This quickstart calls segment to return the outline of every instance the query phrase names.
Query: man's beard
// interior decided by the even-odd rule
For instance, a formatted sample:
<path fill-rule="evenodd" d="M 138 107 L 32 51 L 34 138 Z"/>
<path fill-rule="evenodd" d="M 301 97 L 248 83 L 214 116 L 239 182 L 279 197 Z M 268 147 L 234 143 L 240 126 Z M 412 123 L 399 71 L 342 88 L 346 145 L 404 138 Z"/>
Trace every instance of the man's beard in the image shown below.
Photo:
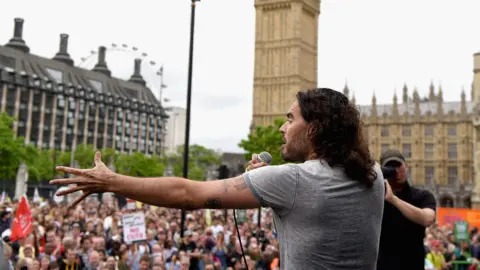
<path fill-rule="evenodd" d="M 298 135 L 285 144 L 281 151 L 281 155 L 283 159 L 287 162 L 304 162 L 308 159 L 309 151 L 308 142 L 306 137 L 303 133 Z"/>

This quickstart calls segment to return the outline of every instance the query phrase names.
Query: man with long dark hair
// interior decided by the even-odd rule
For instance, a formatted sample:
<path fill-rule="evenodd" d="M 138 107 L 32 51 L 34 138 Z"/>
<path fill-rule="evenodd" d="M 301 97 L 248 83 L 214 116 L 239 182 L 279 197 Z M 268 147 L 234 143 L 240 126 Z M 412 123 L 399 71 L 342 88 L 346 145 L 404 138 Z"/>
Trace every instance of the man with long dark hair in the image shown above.
<path fill-rule="evenodd" d="M 65 195 L 79 190 L 84 193 L 75 203 L 95 192 L 113 192 L 152 205 L 185 209 L 214 208 L 242 209 L 246 208 L 271 207 L 274 211 L 274 220 L 280 244 L 280 265 L 282 269 L 349 269 L 370 270 L 375 268 L 377 258 L 384 201 L 384 182 L 380 168 L 371 157 L 363 132 L 359 112 L 342 93 L 326 88 L 321 88 L 298 92 L 295 101 L 287 113 L 287 120 L 280 130 L 283 135 L 282 155 L 285 160 L 299 163 L 274 166 L 252 162 L 247 172 L 240 176 L 219 181 L 201 182 L 175 177 L 141 178 L 120 175 L 110 171 L 100 159 L 100 152 L 95 155 L 95 167 L 91 169 L 80 169 L 61 167 L 56 169 L 77 176 L 71 179 L 51 180 L 52 184 L 77 184 L 57 195 Z"/>

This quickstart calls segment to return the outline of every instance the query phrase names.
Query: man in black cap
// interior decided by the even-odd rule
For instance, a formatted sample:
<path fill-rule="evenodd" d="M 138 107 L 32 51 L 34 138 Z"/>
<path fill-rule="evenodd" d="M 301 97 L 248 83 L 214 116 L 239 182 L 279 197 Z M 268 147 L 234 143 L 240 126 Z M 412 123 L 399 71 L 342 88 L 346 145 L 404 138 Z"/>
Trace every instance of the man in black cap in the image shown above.
<path fill-rule="evenodd" d="M 408 169 L 403 155 L 398 150 L 388 150 L 382 154 L 380 161 L 386 182 L 386 187 L 385 202 L 380 241 L 379 255 L 377 262 L 377 270 L 394 270 L 398 269 L 423 270 L 425 263 L 425 251 L 424 246 L 425 228 L 431 225 L 435 222 L 436 201 L 434 196 L 431 192 L 411 186 L 408 181 Z"/>

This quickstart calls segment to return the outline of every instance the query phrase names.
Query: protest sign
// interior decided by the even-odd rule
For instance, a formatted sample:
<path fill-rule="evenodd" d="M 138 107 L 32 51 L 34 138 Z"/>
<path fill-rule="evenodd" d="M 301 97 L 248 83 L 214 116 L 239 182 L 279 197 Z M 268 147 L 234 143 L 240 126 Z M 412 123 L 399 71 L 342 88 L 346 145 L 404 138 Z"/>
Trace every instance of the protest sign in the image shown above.
<path fill-rule="evenodd" d="M 469 239 L 469 226 L 468 222 L 464 221 L 455 221 L 454 224 L 454 232 L 455 240 L 458 241 L 468 241 Z"/>
<path fill-rule="evenodd" d="M 137 212 L 135 213 L 127 213 L 123 215 L 123 235 L 125 243 L 131 243 L 137 241 L 146 240 L 146 229 L 144 213 L 142 212 Z"/>

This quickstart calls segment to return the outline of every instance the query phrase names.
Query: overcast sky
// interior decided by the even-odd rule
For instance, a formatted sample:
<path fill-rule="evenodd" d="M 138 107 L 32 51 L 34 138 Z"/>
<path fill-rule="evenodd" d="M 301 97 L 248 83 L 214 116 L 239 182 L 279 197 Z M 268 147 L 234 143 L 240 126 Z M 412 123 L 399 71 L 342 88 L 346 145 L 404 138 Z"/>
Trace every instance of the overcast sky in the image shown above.
<path fill-rule="evenodd" d="M 469 97 L 473 65 L 473 53 L 480 51 L 480 27 L 478 16 L 480 1 L 476 0 L 404 0 L 400 1 L 386 0 L 323 0 L 321 6 L 321 13 L 319 21 L 319 60 L 318 85 L 342 90 L 345 80 L 356 95 L 358 103 L 369 104 L 374 90 L 377 96 L 378 103 L 390 103 L 395 89 L 400 94 L 404 81 L 412 89 L 417 86 L 421 94 L 427 95 L 430 81 L 443 86 L 445 100 L 459 100 L 462 87 L 466 88 Z M 109 46 L 114 43 L 137 47 L 140 51 L 108 52 L 107 62 L 114 76 L 128 79 L 133 69 L 133 59 L 142 52 L 147 52 L 147 59 L 164 65 L 165 82 L 168 86 L 163 95 L 171 100 L 170 105 L 185 106 L 188 64 L 188 49 L 190 18 L 190 0 L 121 1 L 101 0 L 68 1 L 52 0 L 15 0 L 2 3 L 0 21 L 0 43 L 5 44 L 13 35 L 13 18 L 24 17 L 24 38 L 34 54 L 51 57 L 57 52 L 60 32 L 70 34 L 69 51 L 77 64 L 100 45 Z M 240 151 L 237 145 L 239 141 L 247 136 L 251 120 L 254 54 L 255 9 L 253 0 L 202 0 L 197 7 L 194 66 L 191 142 L 226 151 Z M 143 75 L 150 85 L 158 89 L 159 80 L 153 67 L 143 64 Z M 92 68 L 96 61 L 95 57 L 82 63 L 83 67 Z"/>

